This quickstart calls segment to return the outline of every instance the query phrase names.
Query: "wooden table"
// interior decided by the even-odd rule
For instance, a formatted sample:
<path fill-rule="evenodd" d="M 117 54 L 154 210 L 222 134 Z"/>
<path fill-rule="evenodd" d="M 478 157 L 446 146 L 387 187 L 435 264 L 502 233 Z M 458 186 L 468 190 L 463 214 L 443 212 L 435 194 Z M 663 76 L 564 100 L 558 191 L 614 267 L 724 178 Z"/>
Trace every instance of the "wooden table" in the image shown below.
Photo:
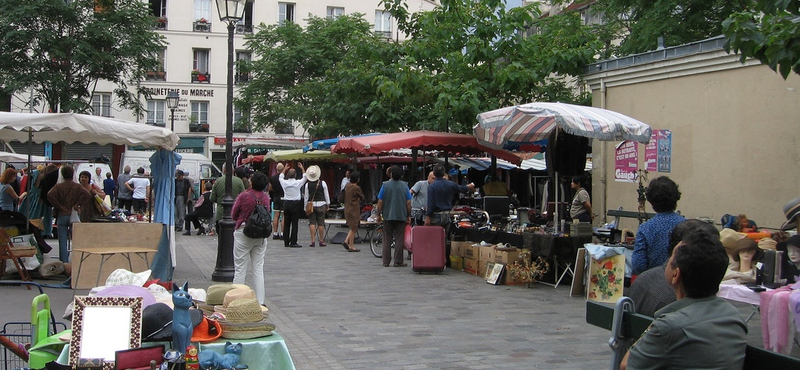
<path fill-rule="evenodd" d="M 363 221 L 363 219 L 360 223 L 360 228 L 365 228 L 366 232 L 364 240 L 371 242 L 373 235 L 378 223 L 373 221 Z M 329 229 L 333 226 L 346 226 L 346 219 L 325 219 L 325 232 L 323 238 L 323 240 L 331 241 L 328 238 Z M 358 233 L 356 236 L 358 237 Z"/>

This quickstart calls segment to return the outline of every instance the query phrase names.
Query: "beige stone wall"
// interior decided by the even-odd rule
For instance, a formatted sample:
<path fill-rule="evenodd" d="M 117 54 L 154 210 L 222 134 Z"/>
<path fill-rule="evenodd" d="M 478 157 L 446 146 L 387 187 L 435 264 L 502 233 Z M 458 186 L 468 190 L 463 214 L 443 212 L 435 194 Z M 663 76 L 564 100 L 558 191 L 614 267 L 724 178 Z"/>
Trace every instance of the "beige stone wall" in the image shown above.
<path fill-rule="evenodd" d="M 800 77 L 793 74 L 786 81 L 766 67 L 758 65 L 731 65 L 729 56 L 718 55 L 702 62 L 692 61 L 698 65 L 688 68 L 696 72 L 675 72 L 677 61 L 588 76 L 593 92 L 594 105 L 624 113 L 647 123 L 654 129 L 672 129 L 672 173 L 649 173 L 650 179 L 665 175 L 678 182 L 683 195 L 678 207 L 682 214 L 688 217 L 712 216 L 717 222 L 724 213 L 745 213 L 762 227 L 780 227 L 784 219 L 782 207 L 789 199 L 800 196 L 800 100 Z M 593 202 L 599 213 L 622 206 L 627 210 L 635 210 L 637 206 L 636 184 L 614 182 L 614 142 L 601 143 L 594 141 Z M 711 60 L 729 59 L 724 67 L 712 65 Z M 626 220 L 621 226 L 636 229 L 636 220 Z M 639 144 L 640 168 L 643 168 L 644 144 Z M 601 88 L 600 80 L 605 86 L 605 95 Z"/>

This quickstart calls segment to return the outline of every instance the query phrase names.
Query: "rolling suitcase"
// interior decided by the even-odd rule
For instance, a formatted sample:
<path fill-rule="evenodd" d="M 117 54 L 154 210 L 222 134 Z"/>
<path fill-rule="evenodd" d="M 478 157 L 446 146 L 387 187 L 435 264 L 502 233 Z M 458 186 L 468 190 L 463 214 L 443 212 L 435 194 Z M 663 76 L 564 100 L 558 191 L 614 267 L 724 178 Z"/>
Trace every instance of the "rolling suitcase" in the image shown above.
<path fill-rule="evenodd" d="M 445 234 L 444 229 L 440 226 L 415 226 L 412 230 L 412 270 L 416 272 L 439 272 L 444 270 L 446 265 L 445 238 Z"/>

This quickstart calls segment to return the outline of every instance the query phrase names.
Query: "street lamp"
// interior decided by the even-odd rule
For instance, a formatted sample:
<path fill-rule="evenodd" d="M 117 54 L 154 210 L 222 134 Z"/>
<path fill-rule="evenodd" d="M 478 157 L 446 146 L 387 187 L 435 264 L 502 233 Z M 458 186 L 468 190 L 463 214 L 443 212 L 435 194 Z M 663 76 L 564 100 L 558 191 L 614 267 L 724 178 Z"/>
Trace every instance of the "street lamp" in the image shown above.
<path fill-rule="evenodd" d="M 233 234 L 235 223 L 231 218 L 231 211 L 234 201 L 232 194 L 232 178 L 234 174 L 232 166 L 233 100 L 233 74 L 234 46 L 233 42 L 235 25 L 244 17 L 245 4 L 248 0 L 216 0 L 220 21 L 227 23 L 228 36 L 226 118 L 225 179 L 225 196 L 222 201 L 223 211 L 223 217 L 219 222 L 218 246 L 215 270 L 212 274 L 212 281 L 225 282 L 233 281 L 234 270 L 233 263 Z"/>
<path fill-rule="evenodd" d="M 170 116 L 171 124 L 171 131 L 175 132 L 174 131 L 174 112 L 178 105 L 179 99 L 179 95 L 176 91 L 172 90 L 167 93 L 166 99 L 166 103 L 168 107 L 171 111 L 171 118 Z"/>

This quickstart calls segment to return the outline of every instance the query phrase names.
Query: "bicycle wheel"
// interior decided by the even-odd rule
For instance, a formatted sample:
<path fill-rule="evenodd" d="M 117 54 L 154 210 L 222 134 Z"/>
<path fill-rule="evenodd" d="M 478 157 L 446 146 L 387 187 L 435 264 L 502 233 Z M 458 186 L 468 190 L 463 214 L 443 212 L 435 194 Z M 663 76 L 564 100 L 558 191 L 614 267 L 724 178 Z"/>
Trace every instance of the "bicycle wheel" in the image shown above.
<path fill-rule="evenodd" d="M 383 225 L 378 225 L 374 231 L 372 237 L 370 244 L 370 249 L 373 255 L 377 258 L 382 258 L 382 243 L 383 237 L 382 233 L 383 229 Z"/>

